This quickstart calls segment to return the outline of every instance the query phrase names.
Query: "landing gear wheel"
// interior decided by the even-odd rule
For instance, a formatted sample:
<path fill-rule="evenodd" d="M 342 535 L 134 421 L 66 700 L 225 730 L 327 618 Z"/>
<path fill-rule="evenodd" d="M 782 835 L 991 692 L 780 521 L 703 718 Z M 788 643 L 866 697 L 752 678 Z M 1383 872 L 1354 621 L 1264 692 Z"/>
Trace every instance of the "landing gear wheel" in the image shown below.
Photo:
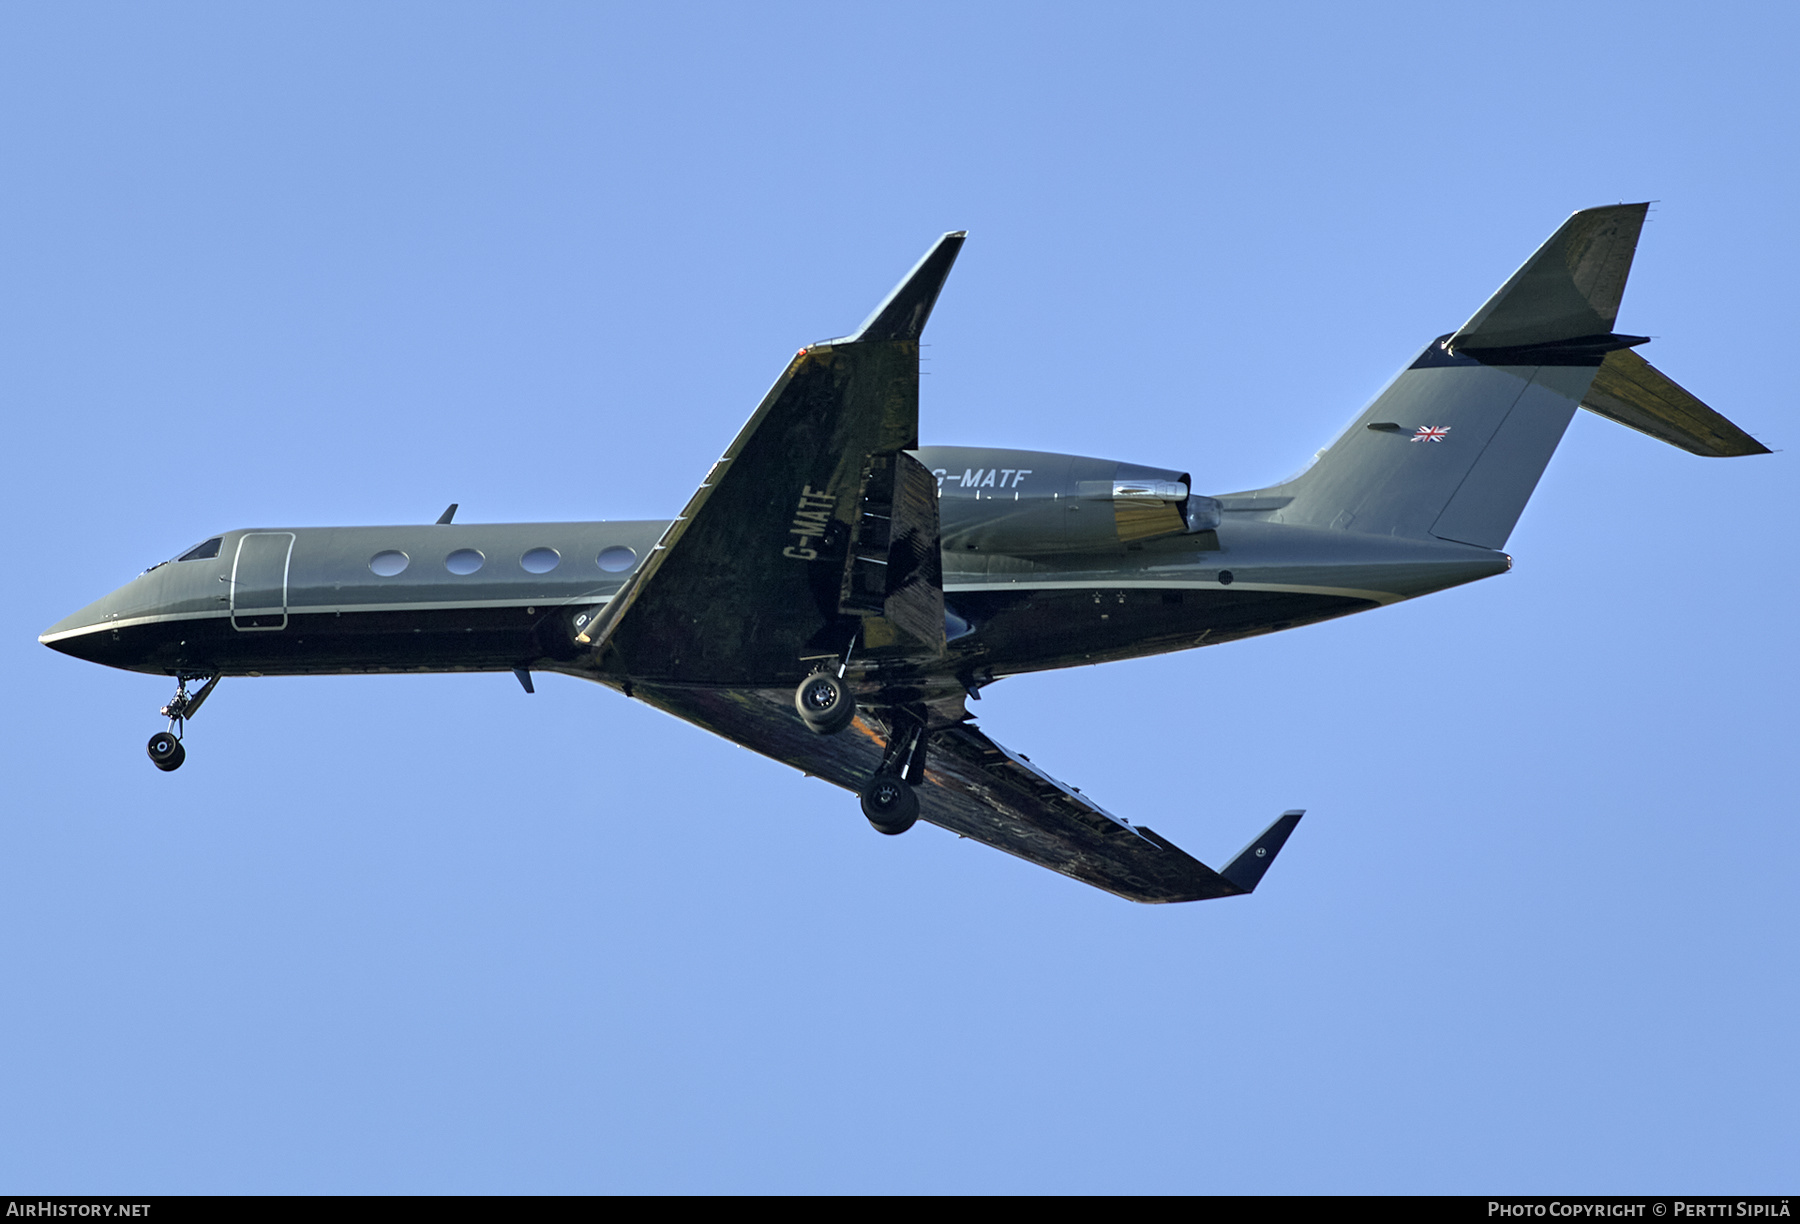
<path fill-rule="evenodd" d="M 815 733 L 823 735 L 835 734 L 847 728 L 855 717 L 856 703 L 841 679 L 829 672 L 819 672 L 806 677 L 795 690 L 795 706 L 805 725 Z"/>
<path fill-rule="evenodd" d="M 864 787 L 860 796 L 863 813 L 878 832 L 888 835 L 898 835 L 910 829 L 918 819 L 918 799 L 912 787 L 896 774 L 883 772 L 875 774 Z"/>
<path fill-rule="evenodd" d="M 179 739 L 171 732 L 165 731 L 157 733 L 150 738 L 147 747 L 149 757 L 158 769 L 167 772 L 178 769 L 185 760 L 185 749 Z"/>

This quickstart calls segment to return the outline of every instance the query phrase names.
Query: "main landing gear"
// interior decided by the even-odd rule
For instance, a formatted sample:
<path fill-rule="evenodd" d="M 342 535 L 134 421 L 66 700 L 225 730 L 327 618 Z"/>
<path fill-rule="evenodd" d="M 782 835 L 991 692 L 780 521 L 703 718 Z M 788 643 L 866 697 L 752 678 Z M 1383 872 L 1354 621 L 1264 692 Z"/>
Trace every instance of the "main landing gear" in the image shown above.
<path fill-rule="evenodd" d="M 185 721 L 194 716 L 222 677 L 216 675 L 207 680 L 205 684 L 191 695 L 187 689 L 188 680 L 202 677 L 183 674 L 178 677 L 178 688 L 174 697 L 159 712 L 170 720 L 168 729 L 152 736 L 147 745 L 147 752 L 153 764 L 161 771 L 170 772 L 179 768 L 185 760 L 186 755 L 182 740 Z"/>
<path fill-rule="evenodd" d="M 918 818 L 919 803 L 913 788 L 900 775 L 890 772 L 877 772 L 863 787 L 860 797 L 862 811 L 876 831 L 886 835 L 898 835 L 910 829 Z"/>
<path fill-rule="evenodd" d="M 816 672 L 804 679 L 796 689 L 795 706 L 804 724 L 817 735 L 833 735 L 849 727 L 856 714 L 856 704 L 842 678 L 830 672 Z"/>
<path fill-rule="evenodd" d="M 881 763 L 859 793 L 862 811 L 876 831 L 886 835 L 898 835 L 910 829 L 919 817 L 919 802 L 914 788 L 924 780 L 927 737 L 923 724 L 900 710 L 892 710 L 888 715 L 893 728 Z"/>
<path fill-rule="evenodd" d="M 795 691 L 795 707 L 804 724 L 817 735 L 833 735 L 845 730 L 856 717 L 857 703 L 843 680 L 856 645 L 856 638 L 852 635 L 841 660 L 813 672 L 800 682 Z"/>
<path fill-rule="evenodd" d="M 919 816 L 919 802 L 914 787 L 923 781 L 926 739 L 922 718 L 902 708 L 883 709 L 880 716 L 891 728 L 881 763 L 860 791 L 861 809 L 877 832 L 895 836 L 912 828 Z M 842 733 L 856 718 L 858 706 L 844 679 L 857 639 L 852 637 L 841 659 L 810 674 L 799 683 L 794 694 L 794 707 L 805 726 L 816 734 L 826 736 Z"/>

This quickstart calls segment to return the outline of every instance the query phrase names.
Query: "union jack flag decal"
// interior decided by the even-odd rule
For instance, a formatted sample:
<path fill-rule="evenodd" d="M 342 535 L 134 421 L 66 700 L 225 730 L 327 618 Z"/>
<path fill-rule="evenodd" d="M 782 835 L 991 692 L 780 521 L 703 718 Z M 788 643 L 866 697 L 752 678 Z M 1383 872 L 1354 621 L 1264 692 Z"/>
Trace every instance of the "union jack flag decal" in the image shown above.
<path fill-rule="evenodd" d="M 1414 442 L 1428 441 L 1433 442 L 1442 442 L 1452 427 L 1442 427 L 1420 426 L 1410 440 Z"/>

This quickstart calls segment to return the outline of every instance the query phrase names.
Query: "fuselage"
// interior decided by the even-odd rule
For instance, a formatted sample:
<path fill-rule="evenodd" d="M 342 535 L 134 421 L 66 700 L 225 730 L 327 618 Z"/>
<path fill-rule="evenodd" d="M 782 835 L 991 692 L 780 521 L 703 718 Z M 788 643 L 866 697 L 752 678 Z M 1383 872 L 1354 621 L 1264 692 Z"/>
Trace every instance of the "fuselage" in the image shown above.
<path fill-rule="evenodd" d="M 192 676 L 554 670 L 623 686 L 631 681 L 580 645 L 575 638 L 663 537 L 667 521 L 414 525 L 336 528 L 256 528 L 222 532 L 55 624 L 39 640 L 59 651 L 105 665 L 149 673 Z M 1129 540 L 1007 536 L 1003 515 L 1052 510 L 1072 523 L 1112 509 L 1076 495 L 1082 470 L 1052 486 L 1041 469 L 1067 457 L 939 448 L 918 453 L 950 477 L 940 496 L 947 651 L 928 671 L 972 685 L 1010 674 L 1188 649 L 1330 619 L 1503 572 L 1511 562 L 1499 551 L 1440 541 L 1366 535 L 1281 523 L 1279 506 L 1226 497 L 1216 529 Z M 791 670 L 752 679 L 771 684 L 796 683 L 807 667 L 796 659 Z M 1032 488 L 1042 491 L 1037 510 L 1027 503 Z"/>

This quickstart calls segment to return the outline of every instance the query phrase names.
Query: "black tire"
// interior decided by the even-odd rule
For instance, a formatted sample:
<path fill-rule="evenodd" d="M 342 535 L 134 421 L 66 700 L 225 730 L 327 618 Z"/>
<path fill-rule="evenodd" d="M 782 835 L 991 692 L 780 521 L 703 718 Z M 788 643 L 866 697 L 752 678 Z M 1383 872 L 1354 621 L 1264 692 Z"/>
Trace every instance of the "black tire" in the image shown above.
<path fill-rule="evenodd" d="M 841 679 L 827 671 L 810 675 L 800 683 L 795 692 L 795 707 L 806 726 L 815 733 L 826 735 L 838 733 L 848 727 L 855 717 L 856 703 Z"/>
<path fill-rule="evenodd" d="M 167 772 L 178 769 L 185 760 L 185 749 L 180 740 L 171 733 L 165 731 L 157 733 L 151 737 L 147 745 L 147 754 L 158 769 Z"/>
<path fill-rule="evenodd" d="M 890 836 L 904 833 L 917 822 L 919 809 L 918 800 L 913 788 L 895 773 L 877 773 L 864 787 L 860 796 L 863 813 L 878 832 Z"/>

